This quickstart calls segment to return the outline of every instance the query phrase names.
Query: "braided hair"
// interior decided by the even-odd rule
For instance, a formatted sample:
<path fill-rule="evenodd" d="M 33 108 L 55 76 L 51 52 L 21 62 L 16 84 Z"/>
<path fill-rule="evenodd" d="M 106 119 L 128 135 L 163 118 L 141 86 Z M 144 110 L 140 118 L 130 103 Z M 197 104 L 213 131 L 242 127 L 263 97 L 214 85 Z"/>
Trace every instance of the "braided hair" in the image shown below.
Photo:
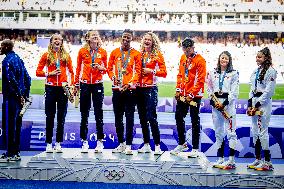
<path fill-rule="evenodd" d="M 229 60 L 226 70 L 227 73 L 231 72 L 235 69 L 233 69 L 232 58 L 231 54 L 227 51 L 223 51 L 219 56 L 216 70 L 218 74 L 219 73 L 220 74 L 221 72 L 221 68 L 220 57 L 224 54 L 228 56 L 229 58 Z"/>
<path fill-rule="evenodd" d="M 268 47 L 266 47 L 264 48 L 258 52 L 261 53 L 264 55 L 264 63 L 263 61 L 261 65 L 263 69 L 262 70 L 259 76 L 259 79 L 258 79 L 261 83 L 264 79 L 264 77 L 266 72 L 272 64 L 272 59 L 270 51 Z"/>

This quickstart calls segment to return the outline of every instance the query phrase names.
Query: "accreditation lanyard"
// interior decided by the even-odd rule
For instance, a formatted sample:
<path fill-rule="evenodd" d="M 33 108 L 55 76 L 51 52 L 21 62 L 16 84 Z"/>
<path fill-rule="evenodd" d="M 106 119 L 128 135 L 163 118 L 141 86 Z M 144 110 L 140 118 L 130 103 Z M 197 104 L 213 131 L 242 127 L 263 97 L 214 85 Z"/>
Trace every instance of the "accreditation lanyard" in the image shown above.
<path fill-rule="evenodd" d="M 226 77 L 226 72 L 227 74 L 226 70 L 222 76 L 222 71 L 219 75 L 219 90 L 221 93 L 223 85 L 225 77 Z"/>

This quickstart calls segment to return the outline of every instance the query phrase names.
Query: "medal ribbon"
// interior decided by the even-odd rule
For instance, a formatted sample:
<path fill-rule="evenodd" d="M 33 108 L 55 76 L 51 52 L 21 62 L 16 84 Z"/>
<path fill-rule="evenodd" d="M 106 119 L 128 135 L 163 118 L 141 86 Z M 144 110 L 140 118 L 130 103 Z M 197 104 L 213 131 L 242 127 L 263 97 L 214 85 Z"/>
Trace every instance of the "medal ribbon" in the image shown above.
<path fill-rule="evenodd" d="M 121 56 L 122 54 L 121 58 L 123 65 L 122 63 L 121 67 L 122 65 L 125 70 L 129 62 L 130 53 L 131 49 L 129 49 L 126 57 L 126 59 L 124 62 L 124 50 L 123 52 L 122 48 L 120 48 Z"/>
<path fill-rule="evenodd" d="M 219 91 L 222 91 L 223 83 L 224 83 L 224 79 L 226 76 L 226 70 L 221 78 L 221 72 L 219 75 Z"/>
<path fill-rule="evenodd" d="M 144 54 L 143 52 L 142 63 L 143 68 L 145 68 L 149 58 L 150 58 L 150 54 L 149 52 L 145 60 L 144 55 Z"/>
<path fill-rule="evenodd" d="M 57 56 L 56 61 L 56 68 L 59 69 L 60 69 L 60 60 L 56 51 L 56 58 Z"/>
<path fill-rule="evenodd" d="M 92 59 L 92 65 L 91 63 L 92 68 L 94 68 L 96 57 L 97 59 L 97 54 L 98 50 L 96 47 L 96 49 L 92 51 L 91 49 L 90 52 Z"/>
<path fill-rule="evenodd" d="M 259 79 L 260 69 L 261 68 L 258 68 L 256 73 L 255 82 L 255 89 L 253 90 L 257 91 L 257 80 Z"/>
<path fill-rule="evenodd" d="M 185 77 L 188 78 L 189 70 L 188 68 L 191 63 L 192 58 L 191 60 L 191 58 L 187 58 L 186 60 L 185 69 Z"/>
<path fill-rule="evenodd" d="M 188 59 L 186 56 L 187 60 L 186 58 L 185 72 L 185 77 L 188 78 L 189 70 L 188 68 L 191 63 L 193 58 L 195 57 L 197 53 L 195 51 L 193 54 L 192 53 Z"/>

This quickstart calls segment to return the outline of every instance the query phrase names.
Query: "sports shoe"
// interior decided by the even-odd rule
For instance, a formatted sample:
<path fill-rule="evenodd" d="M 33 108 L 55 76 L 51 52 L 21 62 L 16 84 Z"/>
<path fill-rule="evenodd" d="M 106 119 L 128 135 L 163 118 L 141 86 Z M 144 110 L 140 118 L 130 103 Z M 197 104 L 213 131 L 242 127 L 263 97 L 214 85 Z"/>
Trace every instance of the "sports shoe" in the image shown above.
<path fill-rule="evenodd" d="M 160 147 L 160 145 L 155 145 L 155 148 L 154 155 L 161 155 L 163 152 Z"/>
<path fill-rule="evenodd" d="M 55 145 L 54 149 L 56 153 L 62 153 L 62 148 L 60 144 L 60 142 L 56 142 Z"/>
<path fill-rule="evenodd" d="M 193 151 L 189 152 L 188 157 L 199 157 L 199 153 L 198 149 L 193 149 L 191 150 Z"/>
<path fill-rule="evenodd" d="M 273 171 L 274 169 L 272 163 L 267 161 L 263 161 L 263 162 L 259 164 L 259 165 L 254 168 L 256 171 Z"/>
<path fill-rule="evenodd" d="M 47 143 L 46 149 L 46 153 L 53 153 L 52 143 L 51 145 L 51 143 Z"/>
<path fill-rule="evenodd" d="M 8 158 L 9 161 L 20 161 L 21 159 L 21 157 L 19 153 L 15 155 L 13 155 L 13 156 Z"/>
<path fill-rule="evenodd" d="M 124 152 L 126 147 L 125 143 L 120 143 L 120 145 L 116 148 L 111 151 L 114 153 L 120 153 Z"/>
<path fill-rule="evenodd" d="M 99 140 L 97 141 L 97 145 L 94 152 L 97 153 L 102 153 L 102 151 L 104 148 L 103 142 Z"/>
<path fill-rule="evenodd" d="M 8 162 L 8 157 L 6 153 L 3 153 L 0 157 L 0 162 Z"/>
<path fill-rule="evenodd" d="M 229 160 L 225 162 L 219 167 L 223 167 L 220 169 L 226 170 L 235 169 L 236 167 L 235 161 L 234 160 L 232 161 L 233 160 Z"/>
<path fill-rule="evenodd" d="M 131 148 L 131 145 L 126 145 L 126 147 L 124 153 L 127 155 L 133 155 L 133 152 Z"/>
<path fill-rule="evenodd" d="M 88 142 L 89 141 L 85 140 L 83 142 L 81 153 L 88 153 L 89 145 L 88 146 Z"/>
<path fill-rule="evenodd" d="M 175 149 L 170 151 L 170 154 L 175 155 L 176 155 L 181 152 L 187 151 L 188 149 L 187 144 L 186 143 L 182 145 L 178 145 Z"/>
<path fill-rule="evenodd" d="M 255 169 L 255 167 L 257 167 L 260 163 L 261 165 L 262 161 L 258 159 L 254 159 L 256 160 L 252 163 L 247 165 L 247 168 L 250 169 Z"/>
<path fill-rule="evenodd" d="M 152 152 L 151 148 L 149 144 L 144 144 L 144 146 L 142 148 L 138 149 L 138 153 L 148 153 Z"/>
<path fill-rule="evenodd" d="M 224 162 L 224 158 L 222 158 L 220 157 L 215 163 L 214 162 L 212 167 L 215 168 L 220 168 Z"/>

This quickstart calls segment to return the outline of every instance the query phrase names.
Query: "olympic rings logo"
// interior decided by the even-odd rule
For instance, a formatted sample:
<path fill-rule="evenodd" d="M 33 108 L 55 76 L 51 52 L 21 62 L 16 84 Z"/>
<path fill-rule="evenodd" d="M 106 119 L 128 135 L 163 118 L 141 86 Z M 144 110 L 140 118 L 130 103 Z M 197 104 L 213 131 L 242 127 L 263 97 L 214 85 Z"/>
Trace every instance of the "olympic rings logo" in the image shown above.
<path fill-rule="evenodd" d="M 124 172 L 122 170 L 118 171 L 114 170 L 108 171 L 110 170 L 105 170 L 104 172 L 104 176 L 109 180 L 119 180 L 124 177 Z"/>

